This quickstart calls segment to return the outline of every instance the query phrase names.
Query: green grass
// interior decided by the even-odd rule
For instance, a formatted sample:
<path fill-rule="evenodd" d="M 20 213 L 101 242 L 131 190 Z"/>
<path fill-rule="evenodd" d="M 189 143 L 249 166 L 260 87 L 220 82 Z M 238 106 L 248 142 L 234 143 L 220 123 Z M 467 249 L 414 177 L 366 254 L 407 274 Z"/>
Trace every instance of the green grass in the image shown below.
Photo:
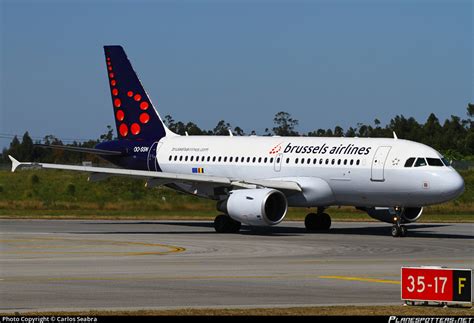
<path fill-rule="evenodd" d="M 71 217 L 84 218 L 147 218 L 162 219 L 166 218 L 177 219 L 213 219 L 217 213 L 215 206 L 215 202 L 185 194 L 179 193 L 166 188 L 145 188 L 145 181 L 123 177 L 114 177 L 101 182 L 92 183 L 87 181 L 88 174 L 57 170 L 24 170 L 14 173 L 4 170 L 0 170 L 0 217 L 40 217 L 63 218 Z M 465 178 L 466 192 L 456 200 L 443 204 L 425 208 L 422 220 L 435 222 L 446 221 L 474 221 L 474 171 L 464 171 L 460 173 Z M 371 220 L 365 213 L 358 211 L 351 207 L 338 208 L 334 207 L 328 210 L 334 221 Z M 292 220 L 302 220 L 309 211 L 305 208 L 290 208 L 287 219 Z"/>

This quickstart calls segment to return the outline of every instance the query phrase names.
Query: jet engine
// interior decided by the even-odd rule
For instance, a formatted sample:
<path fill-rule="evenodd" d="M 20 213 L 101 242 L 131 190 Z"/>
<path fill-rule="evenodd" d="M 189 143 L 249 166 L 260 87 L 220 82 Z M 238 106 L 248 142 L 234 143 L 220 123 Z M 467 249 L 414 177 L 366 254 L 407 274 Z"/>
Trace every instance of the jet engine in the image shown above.
<path fill-rule="evenodd" d="M 396 214 L 394 208 L 388 207 L 373 207 L 369 208 L 357 208 L 364 211 L 368 213 L 368 215 L 377 220 L 388 223 L 393 223 L 393 218 Z M 401 214 L 402 219 L 402 223 L 408 223 L 415 222 L 421 217 L 423 209 L 422 207 L 404 207 Z"/>
<path fill-rule="evenodd" d="M 415 222 L 421 217 L 423 209 L 422 207 L 405 207 L 402 213 L 402 219 L 405 220 L 403 221 L 408 223 Z"/>
<path fill-rule="evenodd" d="M 256 226 L 268 226 L 275 225 L 281 222 L 287 213 L 288 204 L 285 195 L 281 192 L 274 189 L 263 188 L 261 189 L 244 189 L 231 191 L 229 197 L 217 204 L 217 209 L 228 214 L 233 219 L 244 224 Z"/>

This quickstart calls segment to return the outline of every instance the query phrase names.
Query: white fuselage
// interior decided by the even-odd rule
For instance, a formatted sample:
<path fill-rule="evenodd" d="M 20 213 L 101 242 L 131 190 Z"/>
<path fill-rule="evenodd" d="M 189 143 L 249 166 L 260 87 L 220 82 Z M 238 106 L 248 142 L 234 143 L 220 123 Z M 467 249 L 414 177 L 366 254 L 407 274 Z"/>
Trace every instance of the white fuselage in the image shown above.
<path fill-rule="evenodd" d="M 444 165 L 425 165 L 405 167 L 408 158 L 432 158 L 441 161 L 442 155 L 427 145 L 400 139 L 316 137 L 198 136 L 172 136 L 162 138 L 158 144 L 156 161 L 163 172 L 186 174 L 204 174 L 239 179 L 287 180 L 296 182 L 304 189 L 304 193 L 287 194 L 289 205 L 307 207 L 337 205 L 370 206 L 421 206 L 445 202 L 459 195 L 464 190 L 464 183 L 460 175 L 451 167 Z M 195 194 L 210 197 L 213 193 L 198 185 L 184 184 L 180 188 Z"/>

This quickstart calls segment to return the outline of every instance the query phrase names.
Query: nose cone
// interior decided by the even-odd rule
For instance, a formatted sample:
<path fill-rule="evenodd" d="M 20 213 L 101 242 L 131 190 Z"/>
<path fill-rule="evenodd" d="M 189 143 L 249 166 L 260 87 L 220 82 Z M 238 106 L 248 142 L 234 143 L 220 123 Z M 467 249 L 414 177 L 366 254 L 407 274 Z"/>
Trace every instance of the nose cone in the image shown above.
<path fill-rule="evenodd" d="M 450 172 L 444 176 L 443 177 L 443 184 L 444 192 L 450 200 L 456 198 L 461 195 L 464 191 L 464 181 L 462 177 L 455 171 L 453 170 L 454 171 Z"/>

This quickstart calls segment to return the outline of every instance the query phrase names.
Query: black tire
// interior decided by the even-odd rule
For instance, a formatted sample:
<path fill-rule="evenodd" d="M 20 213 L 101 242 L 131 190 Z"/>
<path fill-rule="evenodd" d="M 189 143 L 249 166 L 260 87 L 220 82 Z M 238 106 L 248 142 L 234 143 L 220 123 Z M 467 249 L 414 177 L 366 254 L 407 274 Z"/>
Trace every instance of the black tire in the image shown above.
<path fill-rule="evenodd" d="M 309 213 L 305 218 L 305 226 L 308 232 L 309 231 L 313 231 L 318 230 L 318 218 L 317 214 L 313 213 Z"/>
<path fill-rule="evenodd" d="M 237 221 L 234 220 L 227 215 L 221 214 L 216 217 L 214 221 L 214 227 L 216 232 L 219 233 L 235 233 L 239 231 L 241 227 L 241 223 Z"/>
<path fill-rule="evenodd" d="M 406 225 L 405 227 L 404 225 L 400 227 L 400 237 L 405 237 L 407 234 L 407 230 Z"/>
<path fill-rule="evenodd" d="M 392 226 L 391 233 L 393 238 L 394 237 L 400 237 L 401 231 L 399 227 L 397 226 Z"/>
<path fill-rule="evenodd" d="M 328 230 L 331 226 L 331 219 L 329 215 L 325 213 L 315 214 L 317 213 L 311 213 L 306 216 L 305 221 L 305 226 L 308 231 L 317 231 Z"/>
<path fill-rule="evenodd" d="M 326 213 L 322 213 L 318 215 L 321 219 L 321 230 L 329 230 L 331 226 L 331 217 Z"/>

